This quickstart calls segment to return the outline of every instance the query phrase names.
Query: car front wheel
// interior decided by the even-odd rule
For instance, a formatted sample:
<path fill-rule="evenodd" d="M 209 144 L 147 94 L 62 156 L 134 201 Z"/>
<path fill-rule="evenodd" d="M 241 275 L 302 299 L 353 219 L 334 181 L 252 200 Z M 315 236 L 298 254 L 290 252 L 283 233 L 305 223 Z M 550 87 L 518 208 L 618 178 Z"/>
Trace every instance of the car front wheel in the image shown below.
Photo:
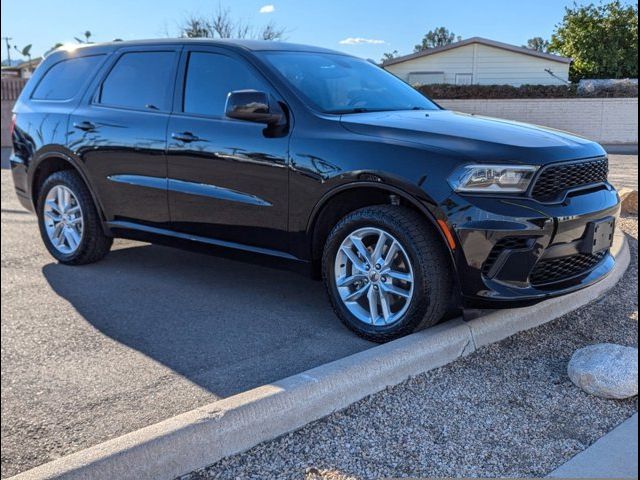
<path fill-rule="evenodd" d="M 437 323 L 444 314 L 451 298 L 452 282 L 450 262 L 441 240 L 419 213 L 402 206 L 383 205 L 362 208 L 349 214 L 336 225 L 328 237 L 324 250 L 322 268 L 325 285 L 335 312 L 345 325 L 359 335 L 375 342 L 385 342 Z"/>

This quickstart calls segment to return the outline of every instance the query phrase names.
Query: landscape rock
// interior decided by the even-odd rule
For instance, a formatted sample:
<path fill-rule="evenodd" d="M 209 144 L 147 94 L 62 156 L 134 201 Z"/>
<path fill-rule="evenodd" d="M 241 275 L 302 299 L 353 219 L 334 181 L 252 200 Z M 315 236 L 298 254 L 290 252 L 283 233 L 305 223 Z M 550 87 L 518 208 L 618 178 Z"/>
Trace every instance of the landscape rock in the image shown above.
<path fill-rule="evenodd" d="M 622 202 L 622 211 L 629 214 L 638 215 L 638 191 L 627 188 L 623 188 L 619 190 L 619 194 Z"/>
<path fill-rule="evenodd" d="M 637 395 L 638 391 L 638 348 L 626 347 L 615 344 L 596 344 L 577 350 L 573 355 L 568 366 L 568 374 L 572 382 L 587 393 L 603 398 L 618 399 L 623 399 Z"/>

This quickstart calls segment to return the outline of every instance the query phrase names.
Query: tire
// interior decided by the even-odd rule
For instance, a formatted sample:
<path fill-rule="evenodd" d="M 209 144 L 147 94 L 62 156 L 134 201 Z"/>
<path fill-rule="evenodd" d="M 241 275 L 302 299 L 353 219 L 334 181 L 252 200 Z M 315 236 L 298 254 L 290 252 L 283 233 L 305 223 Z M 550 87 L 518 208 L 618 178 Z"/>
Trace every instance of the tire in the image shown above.
<path fill-rule="evenodd" d="M 402 206 L 382 205 L 362 208 L 347 215 L 332 230 L 325 244 L 322 260 L 323 280 L 335 313 L 346 326 L 360 336 L 368 340 L 381 343 L 404 336 L 437 323 L 446 312 L 453 290 L 453 279 L 451 262 L 441 239 L 434 230 L 418 212 Z M 389 269 L 385 255 L 376 255 L 376 234 L 385 241 L 379 251 L 389 253 L 394 239 L 397 243 L 391 256 L 396 259 Z M 368 250 L 368 260 L 362 263 L 363 255 L 357 259 L 359 267 L 370 267 L 365 271 L 357 268 L 352 254 L 364 245 Z M 338 286 L 336 278 L 350 286 Z M 356 301 L 347 302 L 351 296 L 358 296 Z M 357 283 L 349 283 L 356 277 L 360 278 Z M 369 295 L 373 298 L 374 308 L 372 309 Z M 374 269 L 380 267 L 377 278 Z M 366 294 L 358 293 L 366 288 Z M 402 296 L 394 294 L 400 290 Z M 382 275 L 386 268 L 388 275 Z"/>
<path fill-rule="evenodd" d="M 47 249 L 52 256 L 61 263 L 71 265 L 81 265 L 95 262 L 103 258 L 109 251 L 113 242 L 112 238 L 105 235 L 102 228 L 101 220 L 97 211 L 90 192 L 78 173 L 72 170 L 62 170 L 52 174 L 44 181 L 40 190 L 37 201 L 37 212 L 40 234 Z M 61 202 L 57 202 L 59 191 L 66 195 L 68 205 L 63 214 L 59 212 Z M 62 222 L 69 235 L 60 234 L 61 228 L 55 229 Z M 55 221 L 54 217 L 58 219 L 64 217 L 64 221 Z"/>

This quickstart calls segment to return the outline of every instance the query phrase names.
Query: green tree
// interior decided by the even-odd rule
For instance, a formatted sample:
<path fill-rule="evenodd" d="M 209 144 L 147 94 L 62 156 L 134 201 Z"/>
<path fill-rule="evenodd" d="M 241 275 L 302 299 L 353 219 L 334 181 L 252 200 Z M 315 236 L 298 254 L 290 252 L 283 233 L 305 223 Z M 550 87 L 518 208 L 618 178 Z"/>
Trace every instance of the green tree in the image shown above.
<path fill-rule="evenodd" d="M 416 44 L 413 51 L 418 52 L 428 49 L 448 45 L 456 41 L 460 41 L 461 37 L 457 36 L 444 27 L 440 27 L 429 31 L 423 38 L 421 44 Z"/>
<path fill-rule="evenodd" d="M 558 25 L 551 39 L 549 50 L 564 56 L 571 57 L 573 61 L 570 70 L 570 77 L 573 82 L 583 78 L 624 78 L 629 77 L 638 78 L 638 5 L 625 5 L 618 0 L 610 2 L 597 5 L 592 4 L 581 6 L 575 5 L 571 8 L 567 7 L 562 22 Z"/>
<path fill-rule="evenodd" d="M 82 39 L 78 37 L 74 37 L 74 38 L 78 43 L 82 43 L 87 44 L 91 43 L 90 40 L 91 35 L 92 37 L 92 33 L 88 30 L 83 33 L 84 39 Z"/>
<path fill-rule="evenodd" d="M 394 50 L 393 52 L 388 52 L 383 54 L 381 61 L 381 63 L 383 63 L 393 59 L 399 56 L 399 54 L 398 50 Z"/>
<path fill-rule="evenodd" d="M 45 52 L 43 55 L 45 57 L 50 54 L 50 53 L 63 46 L 63 43 L 59 42 L 56 42 L 51 48 L 46 51 Z"/>
<path fill-rule="evenodd" d="M 539 52 L 547 52 L 549 45 L 549 41 L 544 39 L 541 37 L 533 37 L 527 41 L 527 45 L 522 46 Z"/>

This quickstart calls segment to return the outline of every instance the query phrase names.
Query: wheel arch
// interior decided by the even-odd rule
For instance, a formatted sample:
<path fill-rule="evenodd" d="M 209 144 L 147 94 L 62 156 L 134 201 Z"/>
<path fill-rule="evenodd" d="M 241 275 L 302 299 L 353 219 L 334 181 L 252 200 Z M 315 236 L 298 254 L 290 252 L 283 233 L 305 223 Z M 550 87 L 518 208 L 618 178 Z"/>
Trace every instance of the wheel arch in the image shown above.
<path fill-rule="evenodd" d="M 368 182 L 353 182 L 341 185 L 327 192 L 318 202 L 311 213 L 306 232 L 309 245 L 310 258 L 314 272 L 319 271 L 319 262 L 324 244 L 331 230 L 340 219 L 350 212 L 366 206 L 398 202 L 419 212 L 438 233 L 449 256 L 450 263 L 456 275 L 457 269 L 454 253 L 450 241 L 451 232 L 444 232 L 442 228 L 447 228 L 442 219 L 438 221 L 435 205 L 430 208 L 413 195 L 401 188 L 384 183 Z"/>
<path fill-rule="evenodd" d="M 52 174 L 58 171 L 69 170 L 75 171 L 80 177 L 89 191 L 95 206 L 100 216 L 102 227 L 105 233 L 108 234 L 109 230 L 105 222 L 105 218 L 104 210 L 85 171 L 79 163 L 71 156 L 59 151 L 49 151 L 40 156 L 31 170 L 29 177 L 30 195 L 34 210 L 37 210 L 37 201 L 40 193 L 40 189 L 45 180 Z"/>

